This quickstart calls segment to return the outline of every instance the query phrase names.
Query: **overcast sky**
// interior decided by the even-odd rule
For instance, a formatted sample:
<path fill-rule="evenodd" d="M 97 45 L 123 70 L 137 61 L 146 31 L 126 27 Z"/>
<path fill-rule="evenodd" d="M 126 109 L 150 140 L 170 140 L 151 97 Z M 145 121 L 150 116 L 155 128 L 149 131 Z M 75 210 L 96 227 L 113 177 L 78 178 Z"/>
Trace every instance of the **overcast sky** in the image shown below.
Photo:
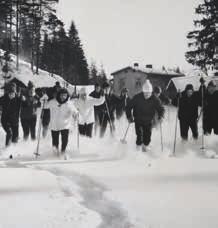
<path fill-rule="evenodd" d="M 71 21 L 74 20 L 84 47 L 84 50 L 89 63 L 92 58 L 100 65 L 102 63 L 109 74 L 114 71 L 137 62 L 142 66 L 146 64 L 153 64 L 154 67 L 160 67 L 164 65 L 167 67 L 179 66 L 186 69 L 192 67 L 185 62 L 184 54 L 187 49 L 187 41 L 186 36 L 187 32 L 193 29 L 194 9 L 202 0 L 60 0 L 58 7 L 58 14 L 64 22 L 68 28 Z"/>

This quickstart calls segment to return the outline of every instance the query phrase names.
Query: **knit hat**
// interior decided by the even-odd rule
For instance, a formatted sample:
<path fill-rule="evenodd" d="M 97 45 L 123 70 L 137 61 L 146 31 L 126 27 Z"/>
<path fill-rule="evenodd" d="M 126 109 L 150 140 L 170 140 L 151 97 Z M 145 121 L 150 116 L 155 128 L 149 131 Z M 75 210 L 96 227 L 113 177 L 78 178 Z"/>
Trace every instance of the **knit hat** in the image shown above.
<path fill-rule="evenodd" d="M 56 81 L 55 86 L 60 87 L 61 87 L 60 84 L 60 82 L 58 81 Z"/>
<path fill-rule="evenodd" d="M 59 94 L 67 93 L 68 95 L 68 90 L 64 88 L 62 88 L 58 91 L 58 95 Z"/>
<path fill-rule="evenodd" d="M 84 94 L 86 94 L 86 89 L 87 88 L 83 87 L 79 90 L 79 95 Z"/>
<path fill-rule="evenodd" d="M 108 82 L 104 82 L 102 85 L 103 90 L 104 88 L 108 88 L 110 86 Z"/>
<path fill-rule="evenodd" d="M 162 90 L 161 89 L 159 86 L 155 86 L 153 90 L 154 93 L 160 94 Z"/>
<path fill-rule="evenodd" d="M 187 84 L 185 88 L 186 92 L 188 90 L 194 90 L 193 85 L 191 84 Z"/>
<path fill-rule="evenodd" d="M 56 100 L 61 104 L 65 103 L 68 99 L 69 98 L 69 94 L 67 89 L 63 88 L 62 88 L 58 91 L 57 95 Z M 67 94 L 67 97 L 64 101 L 60 100 L 60 95 L 62 94 Z"/>
<path fill-rule="evenodd" d="M 28 88 L 29 89 L 35 88 L 34 87 L 34 85 L 32 81 L 29 81 L 27 86 Z"/>
<path fill-rule="evenodd" d="M 97 81 L 95 84 L 95 88 L 100 86 L 100 85 Z"/>
<path fill-rule="evenodd" d="M 15 83 L 11 83 L 7 85 L 6 90 L 8 93 L 16 92 L 16 84 Z"/>
<path fill-rule="evenodd" d="M 212 87 L 216 87 L 216 82 L 212 80 L 208 83 L 208 88 L 209 86 Z"/>
<path fill-rule="evenodd" d="M 146 80 L 142 87 L 142 91 L 144 92 L 148 92 L 152 93 L 153 89 L 151 84 L 149 80 Z"/>

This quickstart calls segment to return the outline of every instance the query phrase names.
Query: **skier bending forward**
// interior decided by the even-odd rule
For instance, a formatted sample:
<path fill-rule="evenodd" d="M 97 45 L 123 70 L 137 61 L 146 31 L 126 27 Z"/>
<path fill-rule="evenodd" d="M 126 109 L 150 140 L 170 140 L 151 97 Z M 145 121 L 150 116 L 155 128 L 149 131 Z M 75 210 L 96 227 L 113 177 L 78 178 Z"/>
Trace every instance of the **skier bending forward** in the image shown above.
<path fill-rule="evenodd" d="M 136 141 L 137 149 L 138 150 L 142 149 L 143 152 L 147 152 L 149 149 L 149 145 L 151 140 L 152 128 L 152 124 L 156 114 L 157 114 L 158 120 L 159 121 L 163 120 L 164 114 L 164 108 L 161 103 L 160 99 L 152 95 L 153 88 L 149 80 L 146 80 L 146 81 L 142 88 L 142 92 L 136 95 L 128 102 L 126 110 L 127 120 L 128 118 L 129 123 L 135 122 Z M 133 114 L 132 116 L 132 112 L 133 110 Z"/>
<path fill-rule="evenodd" d="M 74 106 L 71 101 L 67 100 L 69 99 L 69 94 L 67 90 L 63 88 L 58 91 L 56 98 L 53 99 L 47 102 L 45 107 L 50 109 L 51 120 L 50 121 L 50 126 L 52 138 L 52 142 L 54 153 L 58 153 L 56 154 L 59 155 L 59 134 L 61 134 L 62 143 L 61 148 L 61 154 L 66 160 L 66 153 L 65 153 L 68 142 L 69 130 L 72 123 L 72 116 L 76 117 L 78 114 L 78 112 Z M 47 97 L 45 94 L 42 98 L 42 103 L 44 99 L 45 101 Z"/>

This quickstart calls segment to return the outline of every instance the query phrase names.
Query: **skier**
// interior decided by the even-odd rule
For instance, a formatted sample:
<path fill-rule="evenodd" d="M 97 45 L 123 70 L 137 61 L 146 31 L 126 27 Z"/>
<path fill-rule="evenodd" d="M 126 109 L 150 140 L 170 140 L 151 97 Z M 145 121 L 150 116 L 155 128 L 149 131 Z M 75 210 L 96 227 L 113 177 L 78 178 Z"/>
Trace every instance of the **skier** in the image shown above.
<path fill-rule="evenodd" d="M 100 125 L 100 106 L 94 106 L 94 110 L 95 122 L 95 135 L 97 131 L 97 130 Z M 94 98 L 100 98 L 102 93 L 103 93 L 103 92 L 99 84 L 97 83 L 96 82 L 95 87 L 94 91 L 93 91 L 88 95 Z"/>
<path fill-rule="evenodd" d="M 43 107 L 41 114 L 41 118 L 40 116 L 42 123 L 42 135 L 44 139 L 47 135 L 48 130 L 50 121 L 50 109 L 46 108 L 46 105 L 45 107 L 44 102 L 46 101 L 42 100 L 42 109 Z M 56 97 L 56 96 L 58 92 L 61 88 L 60 83 L 57 81 L 53 87 L 50 87 L 43 89 L 43 93 L 47 93 L 46 94 L 48 97 L 48 101 Z"/>
<path fill-rule="evenodd" d="M 105 96 L 105 102 L 100 106 L 99 107 L 100 111 L 99 115 L 100 119 L 100 137 L 103 137 L 106 131 L 108 123 L 110 126 L 110 130 L 112 137 L 115 130 L 115 126 L 114 124 L 115 118 L 116 100 L 115 96 L 113 95 L 112 90 L 107 82 L 104 82 L 102 86 Z"/>
<path fill-rule="evenodd" d="M 209 135 L 211 134 L 213 128 L 214 134 L 218 135 L 218 118 L 217 120 L 218 114 L 218 92 L 216 89 L 216 84 L 214 81 L 210 81 L 205 92 L 204 101 L 204 107 L 203 120 L 204 134 Z"/>
<path fill-rule="evenodd" d="M 123 88 L 121 91 L 121 93 L 119 97 L 115 97 L 117 98 L 116 105 L 116 117 L 118 120 L 122 117 L 125 112 L 126 106 L 127 106 L 128 98 L 128 92 L 127 88 Z"/>
<path fill-rule="evenodd" d="M 9 83 L 5 88 L 5 95 L 3 95 L 0 99 L 0 106 L 2 107 L 2 111 L 1 120 L 2 126 L 6 133 L 6 137 L 5 146 L 9 146 L 11 142 L 13 143 L 17 143 L 18 139 L 19 120 L 19 116 L 21 103 L 21 98 L 17 96 L 16 91 L 16 84 L 14 83 Z"/>
<path fill-rule="evenodd" d="M 74 104 L 77 109 L 78 109 L 79 113 L 79 122 L 78 126 L 80 134 L 88 137 L 92 137 L 92 132 L 94 121 L 94 106 L 97 107 L 102 104 L 103 104 L 105 100 L 104 96 L 103 91 L 101 91 L 100 96 L 100 98 L 87 97 L 86 87 L 82 87 L 79 92 L 79 98 L 74 100 Z"/>
<path fill-rule="evenodd" d="M 59 90 L 61 89 L 60 82 L 59 83 L 58 80 L 52 88 L 53 98 L 56 98 L 56 96 Z"/>
<path fill-rule="evenodd" d="M 61 155 L 66 159 L 67 157 L 66 152 L 66 148 L 68 144 L 68 141 L 69 131 L 72 121 L 72 116 L 74 117 L 78 115 L 78 112 L 74 106 L 70 100 L 69 102 L 69 95 L 68 91 L 64 88 L 61 88 L 58 92 L 56 96 L 56 98 L 54 98 L 46 103 L 46 108 L 49 108 L 51 117 L 50 120 L 50 126 L 52 138 L 53 151 L 58 155 L 59 155 L 59 135 L 61 134 L 62 143 L 61 148 Z M 40 99 L 43 100 L 47 100 L 48 98 L 46 94 Z"/>
<path fill-rule="evenodd" d="M 143 86 L 142 87 L 142 92 L 136 95 L 128 102 L 126 110 L 127 120 L 128 118 L 129 123 L 135 122 L 136 139 L 136 143 L 137 149 L 138 150 L 142 149 L 143 153 L 149 151 L 149 145 L 151 140 L 152 128 L 152 122 L 155 116 L 156 112 L 158 116 L 158 121 L 162 121 L 162 120 L 164 116 L 164 108 L 161 103 L 159 99 L 153 95 L 152 96 L 152 91 L 153 89 L 151 84 L 149 80 L 146 80 Z"/>
<path fill-rule="evenodd" d="M 36 129 L 37 113 L 37 108 L 40 107 L 41 104 L 39 98 L 35 93 L 35 88 L 32 82 L 30 81 L 29 81 L 27 89 L 26 94 L 22 95 L 21 100 L 22 100 L 21 105 L 21 109 L 20 113 L 21 123 L 23 130 L 23 134 L 24 140 L 27 140 L 30 133 L 32 141 L 33 139 L 34 141 L 36 137 L 36 133 L 35 127 Z"/>
<path fill-rule="evenodd" d="M 198 128 L 197 124 L 198 114 L 198 108 L 200 105 L 200 95 L 198 91 L 194 91 L 193 85 L 191 84 L 187 84 L 184 91 L 180 94 L 179 92 L 178 96 L 172 101 L 173 106 L 177 106 L 179 101 L 178 113 L 178 117 L 180 125 L 180 134 L 183 141 L 187 141 L 188 139 L 188 132 L 189 128 L 191 129 L 193 137 L 194 140 L 198 139 Z"/>
<path fill-rule="evenodd" d="M 162 104 L 166 105 L 170 104 L 170 100 L 162 91 L 161 87 L 157 86 L 156 85 L 153 89 L 153 95 L 157 97 L 161 100 Z"/>

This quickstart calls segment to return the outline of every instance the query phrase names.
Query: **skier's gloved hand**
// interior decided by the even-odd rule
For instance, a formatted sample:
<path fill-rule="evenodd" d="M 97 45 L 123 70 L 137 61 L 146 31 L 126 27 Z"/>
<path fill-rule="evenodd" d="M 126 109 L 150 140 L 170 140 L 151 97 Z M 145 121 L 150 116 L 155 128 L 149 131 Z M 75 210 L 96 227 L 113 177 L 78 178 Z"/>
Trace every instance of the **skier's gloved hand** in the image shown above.
<path fill-rule="evenodd" d="M 21 99 L 22 101 L 26 101 L 25 95 L 24 97 L 22 94 Z"/>
<path fill-rule="evenodd" d="M 204 85 L 205 81 L 206 80 L 202 77 L 201 76 L 200 81 L 201 85 Z"/>
<path fill-rule="evenodd" d="M 100 96 L 104 96 L 104 90 L 101 90 L 100 92 Z"/>
<path fill-rule="evenodd" d="M 72 116 L 73 116 L 74 121 L 77 121 L 79 118 L 79 112 L 73 112 Z"/>
<path fill-rule="evenodd" d="M 163 122 L 163 118 L 158 118 L 158 122 L 161 124 Z"/>
<path fill-rule="evenodd" d="M 131 123 L 135 122 L 134 121 L 133 117 L 129 117 L 131 118 L 128 118 L 128 122 Z"/>

